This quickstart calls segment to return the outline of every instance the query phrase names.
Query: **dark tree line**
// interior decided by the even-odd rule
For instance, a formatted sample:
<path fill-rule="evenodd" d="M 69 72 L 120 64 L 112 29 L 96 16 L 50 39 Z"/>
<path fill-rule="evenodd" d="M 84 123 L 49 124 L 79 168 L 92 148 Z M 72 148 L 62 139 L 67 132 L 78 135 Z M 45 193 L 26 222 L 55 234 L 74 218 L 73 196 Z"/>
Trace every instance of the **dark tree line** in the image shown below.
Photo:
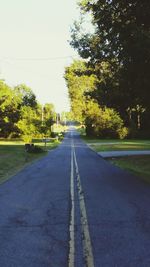
<path fill-rule="evenodd" d="M 130 136 L 137 136 L 150 137 L 150 107 L 149 103 L 150 95 L 150 74 L 149 76 L 150 65 L 150 1 L 132 0 L 124 1 L 126 0 L 106 0 L 90 1 L 84 0 L 79 3 L 84 18 L 89 12 L 92 17 L 92 23 L 94 27 L 94 33 L 89 33 L 82 30 L 83 25 L 79 22 L 76 22 L 72 30 L 72 39 L 71 44 L 78 52 L 81 57 L 85 60 L 87 68 L 86 75 L 91 76 L 92 74 L 96 76 L 94 90 L 86 91 L 83 95 L 98 103 L 101 108 L 112 108 L 119 113 L 129 131 Z M 76 73 L 76 76 L 85 76 L 85 70 L 81 73 Z"/>

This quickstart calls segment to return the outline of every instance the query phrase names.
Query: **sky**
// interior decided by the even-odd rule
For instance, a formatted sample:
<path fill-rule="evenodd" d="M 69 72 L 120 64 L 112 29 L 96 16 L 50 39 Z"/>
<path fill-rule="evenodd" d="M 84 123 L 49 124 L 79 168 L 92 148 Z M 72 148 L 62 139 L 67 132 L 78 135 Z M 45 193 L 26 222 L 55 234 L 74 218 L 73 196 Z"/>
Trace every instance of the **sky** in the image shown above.
<path fill-rule="evenodd" d="M 51 0 L 0 0 L 0 79 L 4 79 L 6 83 L 12 86 L 23 83 L 30 87 L 36 95 L 38 100 L 41 104 L 48 103 L 54 103 L 57 112 L 68 111 L 69 107 L 68 91 L 63 77 L 65 66 L 68 66 L 72 62 L 73 58 L 77 58 L 77 53 L 71 48 L 68 41 L 70 38 L 70 27 L 73 23 L 73 21 L 79 17 L 79 10 L 77 7 L 76 0 L 61 0 L 57 1 Z"/>

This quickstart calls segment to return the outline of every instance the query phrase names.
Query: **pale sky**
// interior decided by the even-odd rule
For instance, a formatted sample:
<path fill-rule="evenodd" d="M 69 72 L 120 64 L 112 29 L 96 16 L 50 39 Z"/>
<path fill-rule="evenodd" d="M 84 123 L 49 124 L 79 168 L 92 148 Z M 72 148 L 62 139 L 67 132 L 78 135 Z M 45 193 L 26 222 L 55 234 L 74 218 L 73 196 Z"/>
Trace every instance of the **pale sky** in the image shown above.
<path fill-rule="evenodd" d="M 79 10 L 77 9 L 76 0 L 12 0 L 0 0 L 0 78 L 3 78 L 9 85 L 14 86 L 21 83 L 24 83 L 30 87 L 36 95 L 41 104 L 48 103 L 53 103 L 57 111 L 69 110 L 69 103 L 67 89 L 63 76 L 64 74 L 64 67 L 72 62 L 72 58 L 70 56 L 76 57 L 76 53 L 70 46 L 68 42 L 70 38 L 70 27 L 73 23 L 73 21 L 79 17 Z"/>

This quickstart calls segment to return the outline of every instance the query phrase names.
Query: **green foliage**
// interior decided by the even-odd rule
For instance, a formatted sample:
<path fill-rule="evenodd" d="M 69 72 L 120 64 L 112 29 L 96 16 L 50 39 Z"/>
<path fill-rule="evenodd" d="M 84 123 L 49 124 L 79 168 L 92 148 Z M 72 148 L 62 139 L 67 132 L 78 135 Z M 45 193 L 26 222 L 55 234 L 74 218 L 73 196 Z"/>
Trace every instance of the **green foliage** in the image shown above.
<path fill-rule="evenodd" d="M 119 128 L 117 131 L 119 138 L 119 139 L 123 139 L 127 137 L 129 133 L 129 129 L 126 127 L 121 127 L 123 128 Z"/>
<path fill-rule="evenodd" d="M 37 104 L 36 96 L 35 95 L 32 91 L 31 88 L 27 87 L 25 84 L 21 84 L 19 85 L 14 88 L 14 92 L 18 99 L 21 105 L 26 106 L 33 107 L 31 108 L 36 108 Z"/>
<path fill-rule="evenodd" d="M 86 97 L 85 95 L 89 92 L 93 91 L 95 88 L 96 81 L 96 77 L 87 66 L 86 62 L 82 61 L 74 61 L 71 65 L 71 66 L 66 68 L 65 73 L 65 77 L 64 75 L 69 91 L 69 95 L 71 102 L 71 108 L 73 116 L 73 119 L 80 122 L 84 122 L 84 115 L 86 108 Z"/>
<path fill-rule="evenodd" d="M 56 119 L 56 114 L 54 110 L 54 105 L 47 103 L 43 108 L 37 101 L 35 95 L 30 88 L 23 84 L 18 85 L 14 88 L 9 87 L 5 82 L 0 80 L 0 137 L 4 137 L 8 138 L 21 136 L 25 143 L 31 142 L 33 137 L 40 137 L 44 135 L 50 136 L 51 132 L 51 127 Z"/>
<path fill-rule="evenodd" d="M 97 103 L 91 101 L 87 103 L 86 119 L 85 121 L 86 125 L 86 129 L 87 135 L 92 136 L 96 136 L 102 138 L 124 138 L 127 134 L 128 133 L 126 128 L 124 127 L 123 126 L 123 121 L 120 117 L 118 113 L 112 109 L 108 108 L 100 108 Z"/>
<path fill-rule="evenodd" d="M 27 143 L 31 143 L 32 141 L 32 136 L 24 134 L 22 134 L 21 137 L 25 144 Z"/>
<path fill-rule="evenodd" d="M 21 118 L 18 122 L 17 124 L 16 124 L 20 131 L 23 139 L 26 140 L 28 138 L 30 141 L 35 136 L 36 132 L 36 126 L 34 122 L 38 119 L 37 116 L 36 111 L 34 110 L 29 106 L 23 106 L 21 109 Z"/>
<path fill-rule="evenodd" d="M 65 77 L 69 90 L 69 94 L 71 102 L 71 106 L 74 117 L 75 120 L 81 123 L 85 123 L 87 135 L 94 136 L 105 137 L 124 138 L 127 134 L 127 129 L 123 127 L 123 122 L 118 113 L 113 109 L 108 108 L 104 107 L 100 107 L 98 103 L 92 100 L 92 94 L 94 93 L 98 79 L 94 73 L 93 75 L 92 69 L 88 67 L 87 63 L 80 61 L 75 61 L 71 66 L 66 68 Z M 104 63 L 103 68 L 108 75 L 110 75 L 109 68 L 108 64 Z M 103 80 L 105 79 L 103 76 Z"/>
<path fill-rule="evenodd" d="M 17 110 L 18 102 L 18 101 L 10 87 L 2 81 L 0 79 L 0 136 L 3 137 L 9 137 L 14 134 L 16 133 L 17 135 L 18 131 L 15 125 L 19 118 L 19 111 Z"/>
<path fill-rule="evenodd" d="M 51 128 L 54 123 L 56 120 L 56 114 L 54 110 L 54 105 L 49 103 L 46 103 L 43 108 L 43 116 L 42 121 L 43 119 L 41 129 L 43 134 L 46 136 L 50 136 L 51 134 Z"/>
<path fill-rule="evenodd" d="M 95 90 L 91 91 L 88 93 L 91 98 L 97 100 L 100 106 L 105 106 L 113 108 L 119 112 L 125 123 L 129 127 L 132 119 L 136 126 L 135 134 L 141 131 L 146 131 L 150 127 L 150 123 L 149 119 L 150 113 L 149 103 L 150 93 L 149 89 L 150 79 L 149 71 L 150 67 L 150 19 L 150 2 L 146 1 L 140 1 L 136 0 L 130 1 L 110 1 L 104 0 L 92 1 L 82 0 L 78 3 L 82 11 L 82 15 L 86 17 L 89 13 L 91 14 L 93 26 L 95 30 L 92 34 L 85 30 L 83 31 L 82 23 L 83 19 L 79 22 L 75 22 L 72 31 L 72 37 L 71 44 L 78 52 L 80 56 L 86 60 L 87 64 L 92 70 L 97 79 Z M 137 108 L 138 106 L 142 108 L 138 112 Z"/>

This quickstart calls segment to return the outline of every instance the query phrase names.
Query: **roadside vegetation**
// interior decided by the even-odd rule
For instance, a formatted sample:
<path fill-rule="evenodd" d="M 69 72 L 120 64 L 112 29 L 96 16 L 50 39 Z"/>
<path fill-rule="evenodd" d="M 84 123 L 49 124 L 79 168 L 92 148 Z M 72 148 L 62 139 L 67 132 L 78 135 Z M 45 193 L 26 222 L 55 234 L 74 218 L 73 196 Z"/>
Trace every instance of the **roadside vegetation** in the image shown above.
<path fill-rule="evenodd" d="M 81 18 L 72 25 L 70 45 L 78 52 L 81 60 L 74 60 L 70 65 L 65 68 L 65 78 L 68 89 L 70 99 L 71 109 L 74 119 L 85 125 L 86 134 L 91 137 L 102 138 L 100 139 L 109 138 L 122 139 L 127 138 L 150 139 L 150 104 L 149 106 L 150 92 L 149 88 L 150 80 L 149 70 L 150 68 L 150 24 L 149 20 L 150 12 L 150 2 L 133 0 L 134 1 L 110 1 L 106 0 L 102 1 L 84 0 L 79 0 L 78 4 L 81 11 Z"/>
<path fill-rule="evenodd" d="M 150 22 L 149 18 L 150 12 L 150 2 L 139 1 L 135 0 L 131 1 L 106 1 L 80 0 L 78 4 L 81 11 L 81 20 L 75 21 L 72 27 L 70 44 L 78 53 L 81 60 L 74 60 L 65 70 L 65 78 L 69 93 L 72 115 L 82 126 L 79 130 L 85 141 L 89 144 L 91 148 L 97 151 L 130 150 L 150 150 L 150 104 L 149 106 L 150 93 L 149 87 L 150 81 L 150 76 L 148 71 L 150 68 Z M 149 175 L 150 158 L 146 156 L 116 159 L 114 162 L 120 166 L 134 171 L 144 177 Z"/>
<path fill-rule="evenodd" d="M 85 139 L 88 145 L 94 150 L 98 152 L 103 151 L 115 151 L 134 150 L 132 151 L 141 150 L 150 150 L 150 141 L 148 140 L 112 140 L 105 140 L 107 139 L 102 140 L 98 140 L 94 139 L 90 140 L 91 139 Z"/>
<path fill-rule="evenodd" d="M 60 114 L 56 113 L 53 103 L 46 103 L 45 105 L 41 105 L 37 100 L 36 96 L 30 88 L 24 84 L 20 84 L 14 87 L 10 87 L 4 80 L 0 80 L 0 183 L 4 181 L 16 173 L 25 166 L 30 163 L 37 159 L 41 158 L 42 156 L 46 155 L 47 151 L 57 146 L 63 138 L 63 133 L 66 131 L 67 127 L 65 126 L 66 122 L 66 118 L 67 114 L 63 113 L 61 118 Z"/>
<path fill-rule="evenodd" d="M 127 151 L 132 150 L 130 151 L 145 150 L 150 150 L 150 140 L 128 139 L 123 140 L 115 139 L 101 139 L 93 137 L 93 138 L 86 136 L 85 130 L 83 126 L 77 127 L 77 129 L 81 135 L 82 138 L 87 144 L 90 148 L 97 152 L 112 151 Z M 125 169 L 133 173 L 141 178 L 146 182 L 150 182 L 150 155 L 139 155 L 137 156 L 131 156 L 112 158 L 108 158 L 107 160 L 111 163 L 123 169 Z"/>
<path fill-rule="evenodd" d="M 129 171 L 140 177 L 145 181 L 150 183 L 150 156 L 148 155 L 136 156 L 124 157 L 109 159 L 109 161 L 113 164 Z"/>
<path fill-rule="evenodd" d="M 87 136 L 85 130 L 84 125 L 76 127 L 81 136 L 81 137 L 91 148 L 97 152 L 104 151 L 112 151 L 135 150 L 150 150 L 150 140 L 140 139 L 122 139 L 124 140 L 116 139 L 103 139 L 92 137 Z"/>
<path fill-rule="evenodd" d="M 42 148 L 41 149 L 40 153 L 29 153 L 25 151 L 24 141 L 20 140 L 21 139 L 15 140 L 0 140 L 0 183 L 4 182 L 5 181 L 10 177 L 15 174 L 26 166 L 30 164 L 34 161 L 41 158 L 42 157 L 47 155 L 49 149 L 50 150 L 56 148 L 60 143 L 60 141 L 53 138 L 53 140 L 51 137 L 45 146 L 45 142 L 42 142 L 42 139 L 35 139 L 33 140 L 34 144 L 40 148 Z"/>
<path fill-rule="evenodd" d="M 20 138 L 26 143 L 31 143 L 33 139 L 38 138 L 47 138 L 54 137 L 59 134 L 65 130 L 65 126 L 66 114 L 62 114 L 62 120 L 60 114 L 56 113 L 53 103 L 47 103 L 43 105 L 40 104 L 37 99 L 31 88 L 30 88 L 24 84 L 16 85 L 18 86 L 12 87 L 8 86 L 3 80 L 0 80 L 0 138 L 10 139 L 15 138 Z"/>
<path fill-rule="evenodd" d="M 95 150 L 96 152 L 111 151 L 127 151 L 132 150 L 130 151 L 145 150 L 150 150 L 150 140 L 119 140 L 109 139 L 111 140 L 104 139 L 98 140 L 100 139 L 93 139 L 87 138 L 83 136 L 84 141 L 89 145 L 91 149 Z M 107 160 L 113 164 L 120 167 L 120 168 L 125 169 L 133 173 L 142 178 L 145 182 L 150 182 L 150 156 L 148 155 L 139 155 L 137 156 L 131 156 L 112 158 L 108 158 Z"/>

